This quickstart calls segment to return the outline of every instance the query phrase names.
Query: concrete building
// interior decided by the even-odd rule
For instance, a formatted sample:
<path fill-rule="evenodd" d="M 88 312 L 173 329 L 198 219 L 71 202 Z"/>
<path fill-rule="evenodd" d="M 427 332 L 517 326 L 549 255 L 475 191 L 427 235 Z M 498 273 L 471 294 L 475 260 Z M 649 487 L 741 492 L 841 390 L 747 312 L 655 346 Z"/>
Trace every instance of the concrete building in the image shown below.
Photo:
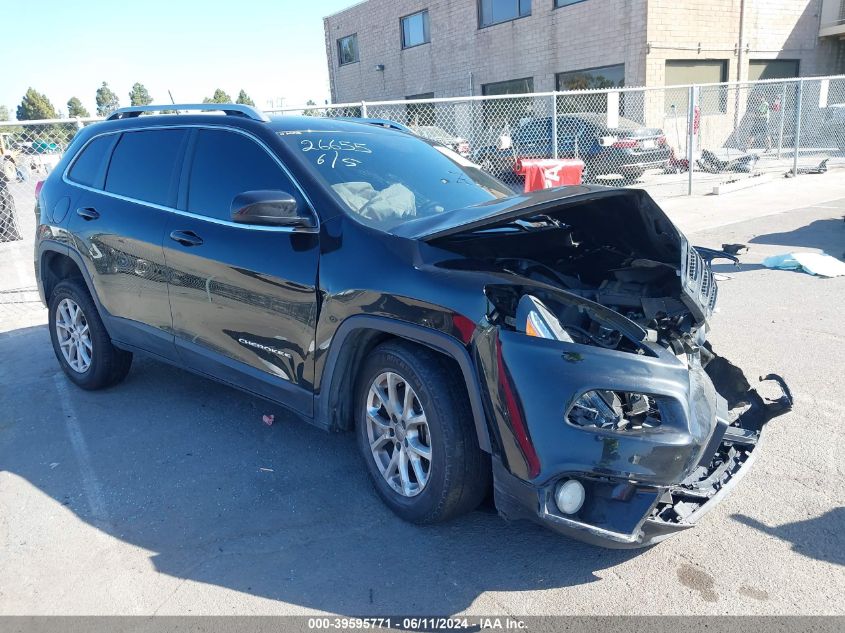
<path fill-rule="evenodd" d="M 845 0 L 578 0 L 367 0 L 323 19 L 333 102 L 503 94 L 623 86 L 656 86 L 845 73 Z"/>

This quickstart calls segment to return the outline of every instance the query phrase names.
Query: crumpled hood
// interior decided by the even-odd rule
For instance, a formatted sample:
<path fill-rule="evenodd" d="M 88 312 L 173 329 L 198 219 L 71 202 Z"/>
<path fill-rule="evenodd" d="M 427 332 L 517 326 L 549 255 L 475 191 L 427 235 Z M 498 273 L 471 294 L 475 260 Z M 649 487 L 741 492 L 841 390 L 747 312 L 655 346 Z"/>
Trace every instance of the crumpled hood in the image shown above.
<path fill-rule="evenodd" d="M 451 211 L 407 221 L 390 230 L 395 236 L 431 242 L 465 232 L 488 228 L 520 218 L 546 213 L 556 209 L 594 200 L 619 198 L 621 202 L 643 209 L 655 220 L 662 220 L 674 228 L 659 206 L 643 190 L 610 188 L 599 186 L 577 185 L 546 190 L 503 198 Z"/>

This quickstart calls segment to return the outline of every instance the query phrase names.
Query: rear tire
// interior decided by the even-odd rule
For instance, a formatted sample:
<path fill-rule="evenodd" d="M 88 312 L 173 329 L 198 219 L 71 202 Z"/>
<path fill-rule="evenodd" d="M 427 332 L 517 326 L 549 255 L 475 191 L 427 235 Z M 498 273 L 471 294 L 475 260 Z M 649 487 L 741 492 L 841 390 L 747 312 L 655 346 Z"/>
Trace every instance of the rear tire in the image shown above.
<path fill-rule="evenodd" d="M 83 389 L 94 390 L 111 386 L 122 381 L 128 373 L 132 360 L 132 353 L 117 348 L 113 345 L 87 288 L 80 279 L 68 279 L 57 284 L 49 299 L 49 326 L 54 352 L 63 370 L 69 379 Z"/>
<path fill-rule="evenodd" d="M 491 486 L 491 458 L 479 448 L 477 438 L 462 376 L 436 352 L 405 342 L 388 342 L 376 348 L 366 360 L 358 378 L 356 405 L 356 432 L 359 449 L 377 492 L 388 507 L 404 520 L 419 524 L 437 523 L 474 510 L 482 501 Z"/>

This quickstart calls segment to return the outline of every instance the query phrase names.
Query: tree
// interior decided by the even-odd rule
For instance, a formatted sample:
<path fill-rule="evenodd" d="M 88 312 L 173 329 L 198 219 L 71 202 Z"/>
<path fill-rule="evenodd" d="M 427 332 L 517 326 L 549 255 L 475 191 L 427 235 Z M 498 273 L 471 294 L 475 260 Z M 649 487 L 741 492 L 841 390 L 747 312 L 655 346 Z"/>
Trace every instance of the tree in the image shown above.
<path fill-rule="evenodd" d="M 137 106 L 148 105 L 153 102 L 153 98 L 152 98 L 144 85 L 136 82 L 133 86 L 129 94 L 130 106 Z"/>
<path fill-rule="evenodd" d="M 243 89 L 241 89 L 237 98 L 236 103 L 255 107 L 255 103 Z"/>
<path fill-rule="evenodd" d="M 0 105 L 0 121 L 6 121 L 10 120 L 10 114 L 7 106 L 4 105 Z"/>
<path fill-rule="evenodd" d="M 89 117 L 90 114 L 81 102 L 80 99 L 74 96 L 69 99 L 67 103 L 68 111 L 68 118 L 78 118 Z"/>
<path fill-rule="evenodd" d="M 308 108 L 303 111 L 302 115 L 307 116 L 317 116 L 315 117 L 323 116 L 321 111 L 314 109 Z M 317 106 L 316 102 L 309 98 L 306 103 L 307 106 Z"/>
<path fill-rule="evenodd" d="M 117 96 L 110 88 L 106 82 L 103 82 L 102 86 L 96 90 L 97 115 L 105 117 L 109 115 L 120 107 L 119 100 Z"/>
<path fill-rule="evenodd" d="M 203 103 L 207 103 L 228 104 L 233 103 L 231 96 L 221 89 L 217 88 L 212 97 L 203 99 Z"/>
<path fill-rule="evenodd" d="M 25 120 L 50 119 L 58 118 L 58 114 L 46 95 L 38 92 L 30 87 L 24 96 L 21 103 L 17 108 L 17 119 L 22 121 Z"/>

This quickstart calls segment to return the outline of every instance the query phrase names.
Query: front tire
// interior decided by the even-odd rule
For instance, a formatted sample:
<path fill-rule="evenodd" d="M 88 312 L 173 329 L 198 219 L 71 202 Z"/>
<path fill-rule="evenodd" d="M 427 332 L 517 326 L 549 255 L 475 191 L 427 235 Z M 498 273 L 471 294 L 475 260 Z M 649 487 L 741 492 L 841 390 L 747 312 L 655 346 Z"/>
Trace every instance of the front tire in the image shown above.
<path fill-rule="evenodd" d="M 356 433 L 360 451 L 377 492 L 388 507 L 406 521 L 420 524 L 437 523 L 474 510 L 484 498 L 490 486 L 491 474 L 490 458 L 479 447 L 462 377 L 441 356 L 430 350 L 403 342 L 390 342 L 377 347 L 367 359 L 359 376 L 356 403 Z"/>
<path fill-rule="evenodd" d="M 125 378 L 131 366 L 132 354 L 113 346 L 92 298 L 81 280 L 69 279 L 58 283 L 52 292 L 49 303 L 49 326 L 54 352 L 63 370 L 69 379 L 83 389 L 96 390 L 117 384 Z"/>

